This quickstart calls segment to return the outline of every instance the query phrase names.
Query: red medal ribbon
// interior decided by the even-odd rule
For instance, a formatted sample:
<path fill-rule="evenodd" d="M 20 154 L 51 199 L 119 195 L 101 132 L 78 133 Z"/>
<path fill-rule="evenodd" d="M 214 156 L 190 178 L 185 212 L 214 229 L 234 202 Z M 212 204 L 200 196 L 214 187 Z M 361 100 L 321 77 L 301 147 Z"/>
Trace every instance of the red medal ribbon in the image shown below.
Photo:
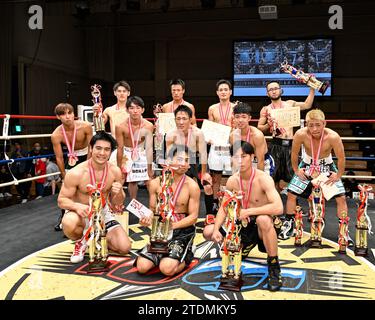
<path fill-rule="evenodd" d="M 324 131 L 323 131 L 319 144 L 318 150 L 316 155 L 314 156 L 313 140 L 311 135 L 310 142 L 312 157 L 312 163 L 310 166 L 309 173 L 311 177 L 314 172 L 317 172 L 318 176 L 320 173 L 320 169 L 318 161 L 319 159 L 322 143 L 324 139 Z"/>
<path fill-rule="evenodd" d="M 132 143 L 132 147 L 133 149 L 131 154 L 133 161 L 138 154 L 138 150 L 137 150 L 139 142 L 141 131 L 141 130 L 143 126 L 143 119 L 141 116 L 141 122 L 137 137 L 136 141 L 134 141 L 134 135 L 133 130 L 131 125 L 130 116 L 128 119 L 128 124 L 130 135 L 130 136 Z"/>
<path fill-rule="evenodd" d="M 229 101 L 228 106 L 225 114 L 225 118 L 224 115 L 224 114 L 221 103 L 219 103 L 220 122 L 224 125 L 226 125 L 229 115 L 230 109 L 231 109 L 230 107 L 230 103 Z"/>
<path fill-rule="evenodd" d="M 244 195 L 244 197 L 241 202 L 242 202 L 242 208 L 247 209 L 248 207 L 249 202 L 251 194 L 253 181 L 255 176 L 256 170 L 252 168 L 252 172 L 250 177 L 248 186 L 247 190 L 247 194 L 245 196 L 243 189 L 243 185 L 241 176 L 239 177 L 240 185 L 240 190 Z"/>
<path fill-rule="evenodd" d="M 77 129 L 74 123 L 74 129 L 72 143 L 70 143 L 67 137 L 67 135 L 63 125 L 61 125 L 62 130 L 65 141 L 65 143 L 68 149 L 68 152 L 69 162 L 73 160 L 74 161 L 78 161 L 78 158 L 75 152 L 74 151 L 75 146 Z"/>

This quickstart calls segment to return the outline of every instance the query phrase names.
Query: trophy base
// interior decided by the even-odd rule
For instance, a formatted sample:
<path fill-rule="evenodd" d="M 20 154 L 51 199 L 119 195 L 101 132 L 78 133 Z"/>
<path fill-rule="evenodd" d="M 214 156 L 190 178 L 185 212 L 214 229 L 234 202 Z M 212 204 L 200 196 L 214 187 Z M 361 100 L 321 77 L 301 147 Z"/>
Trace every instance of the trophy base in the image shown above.
<path fill-rule="evenodd" d="M 312 248 L 317 248 L 321 249 L 322 247 L 322 242 L 323 241 L 319 240 L 310 239 L 309 247 L 310 246 Z"/>
<path fill-rule="evenodd" d="M 149 253 L 153 253 L 168 254 L 169 253 L 168 242 L 166 242 L 162 241 L 164 242 L 152 242 L 148 247 L 148 251 Z"/>
<path fill-rule="evenodd" d="M 105 272 L 109 271 L 109 263 L 106 259 L 105 261 L 101 260 L 94 260 L 94 262 L 89 262 L 87 269 L 87 273 L 92 273 Z"/>
<path fill-rule="evenodd" d="M 301 239 L 297 240 L 295 240 L 294 245 L 294 246 L 298 247 L 302 246 Z"/>
<path fill-rule="evenodd" d="M 355 247 L 354 252 L 356 256 L 363 256 L 363 257 L 368 255 L 368 248 L 365 248 Z"/>
<path fill-rule="evenodd" d="M 346 246 L 340 245 L 339 244 L 339 248 L 338 252 L 342 254 L 346 254 Z"/>
<path fill-rule="evenodd" d="M 241 291 L 241 288 L 243 284 L 242 276 L 242 272 L 238 278 L 234 278 L 234 276 L 221 277 L 220 280 L 220 284 L 218 288 L 218 289 L 239 292 Z"/>
<path fill-rule="evenodd" d="M 328 81 L 324 81 L 322 85 L 318 91 L 323 95 L 324 95 L 324 94 L 328 88 L 329 87 L 329 83 Z"/>

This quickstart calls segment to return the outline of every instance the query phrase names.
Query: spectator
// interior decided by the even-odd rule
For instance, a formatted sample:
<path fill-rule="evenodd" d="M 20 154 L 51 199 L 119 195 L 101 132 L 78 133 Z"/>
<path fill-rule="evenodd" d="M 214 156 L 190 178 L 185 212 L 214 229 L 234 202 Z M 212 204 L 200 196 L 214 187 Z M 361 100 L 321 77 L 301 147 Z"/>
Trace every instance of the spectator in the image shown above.
<path fill-rule="evenodd" d="M 1 165 L 0 168 L 0 184 L 12 181 L 12 177 L 6 165 Z M 11 192 L 11 188 L 10 186 L 0 187 L 0 198 L 10 197 L 12 196 Z"/>
<path fill-rule="evenodd" d="M 17 161 L 12 164 L 11 169 L 12 172 L 16 179 L 21 180 L 21 179 L 25 179 L 28 175 L 29 171 L 27 171 L 27 165 L 26 161 Z M 22 204 L 23 203 L 27 202 L 30 190 L 31 183 L 30 181 L 28 182 L 21 183 L 16 185 L 17 193 L 21 196 L 22 200 Z M 21 143 L 17 142 L 14 145 L 15 149 L 12 153 L 10 158 L 15 159 L 27 157 L 27 153 L 23 150 L 22 151 L 22 147 Z"/>
<path fill-rule="evenodd" d="M 35 176 L 41 176 L 46 174 L 46 162 L 45 164 L 46 159 L 44 158 L 40 158 L 38 159 L 34 159 L 36 160 L 35 165 Z M 35 182 L 36 196 L 37 194 L 36 200 L 41 198 L 43 197 L 44 189 L 44 183 L 46 182 L 46 178 L 44 176 L 43 178 L 37 179 L 36 178 Z"/>
<path fill-rule="evenodd" d="M 46 182 L 44 184 L 44 191 L 45 189 L 44 195 L 50 195 L 51 193 L 53 196 L 56 192 L 57 182 L 58 184 L 61 180 L 60 175 L 59 174 L 51 176 L 50 176 L 46 178 Z M 50 158 L 51 159 L 47 159 L 46 166 L 46 174 L 54 173 L 59 171 L 58 167 L 54 161 L 54 159 Z M 49 190 L 51 187 L 51 191 Z"/>

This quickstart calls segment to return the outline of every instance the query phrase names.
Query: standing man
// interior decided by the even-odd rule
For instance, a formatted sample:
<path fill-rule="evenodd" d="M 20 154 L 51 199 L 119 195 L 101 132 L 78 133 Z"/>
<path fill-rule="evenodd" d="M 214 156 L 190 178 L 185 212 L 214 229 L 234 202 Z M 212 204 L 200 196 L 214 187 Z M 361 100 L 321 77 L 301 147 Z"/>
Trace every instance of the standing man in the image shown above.
<path fill-rule="evenodd" d="M 70 169 L 89 158 L 88 146 L 93 134 L 92 126 L 89 122 L 78 120 L 74 120 L 74 110 L 73 106 L 67 103 L 60 103 L 55 108 L 55 114 L 62 124 L 55 129 L 52 134 L 51 137 L 53 148 L 56 158 L 56 163 L 61 173 L 62 179 L 64 179 L 66 174 L 66 169 Z M 62 231 L 61 221 L 65 211 L 63 209 L 55 227 L 56 231 Z M 65 163 L 63 155 L 62 144 L 66 145 L 68 152 L 68 156 Z"/>
<path fill-rule="evenodd" d="M 287 239 L 293 235 L 294 225 L 294 216 L 296 205 L 296 201 L 298 196 L 305 198 L 309 197 L 312 191 L 312 185 L 311 180 L 321 174 L 328 176 L 326 184 L 330 185 L 335 184 L 338 193 L 334 195 L 337 206 L 337 216 L 341 224 L 343 219 L 347 217 L 348 209 L 345 196 L 345 189 L 341 180 L 343 174 L 345 169 L 345 155 L 343 143 L 339 135 L 334 131 L 326 127 L 325 115 L 320 109 L 315 109 L 308 112 L 306 116 L 306 127 L 299 129 L 295 134 L 293 140 L 291 161 L 293 170 L 295 173 L 291 181 L 288 186 L 288 196 L 286 210 L 286 219 L 281 232 L 283 239 Z M 302 160 L 298 166 L 298 155 L 302 145 L 305 149 Z M 338 169 L 332 159 L 332 149 L 337 157 Z M 345 235 L 340 235 L 346 238 L 345 240 L 346 244 L 348 240 L 346 230 Z"/>
<path fill-rule="evenodd" d="M 191 124 L 192 112 L 188 106 L 184 105 L 181 105 L 174 111 L 176 124 L 176 129 L 173 130 L 167 133 L 166 138 L 166 150 L 168 154 L 173 145 L 186 145 L 190 151 L 189 159 L 190 168 L 187 173 L 188 176 L 195 178 L 202 183 L 203 180 L 209 181 L 211 177 L 207 171 L 207 148 L 203 133 L 199 128 Z M 198 164 L 201 164 L 201 178 L 198 177 Z"/>
<path fill-rule="evenodd" d="M 293 137 L 293 128 L 277 128 L 277 123 L 271 118 L 270 114 L 272 109 L 279 109 L 295 107 L 300 107 L 301 110 L 311 109 L 315 93 L 315 90 L 311 88 L 308 96 L 304 102 L 298 102 L 291 100 L 283 101 L 281 98 L 283 92 L 278 81 L 271 81 L 266 84 L 267 95 L 270 99 L 271 103 L 261 109 L 258 127 L 264 134 L 271 133 L 273 137 L 269 145 L 269 151 L 275 161 L 275 170 L 273 176 L 276 186 L 279 191 L 283 191 L 284 184 L 280 181 L 289 182 L 293 175 L 292 167 L 290 162 L 292 141 Z"/>
<path fill-rule="evenodd" d="M 128 184 L 129 195 L 131 199 L 136 199 L 139 181 L 147 181 L 153 178 L 152 162 L 153 160 L 153 137 L 152 137 L 154 126 L 151 122 L 143 119 L 142 115 L 145 111 L 144 102 L 139 96 L 132 96 L 127 99 L 126 105 L 129 117 L 119 125 L 116 125 L 116 138 L 118 145 L 117 160 L 117 164 L 123 173 Z"/>
<path fill-rule="evenodd" d="M 173 195 L 172 201 L 174 202 L 175 210 L 174 214 L 175 219 L 172 220 L 172 227 L 173 233 L 172 238 L 168 244 L 169 251 L 167 255 L 149 253 L 146 245 L 140 252 L 135 262 L 138 272 L 142 274 L 146 273 L 154 267 L 159 266 L 160 271 L 167 276 L 172 276 L 179 273 L 190 264 L 193 258 L 194 254 L 192 250 L 192 246 L 195 235 L 195 224 L 198 218 L 200 198 L 200 190 L 198 184 L 191 178 L 186 175 L 189 165 L 189 151 L 187 147 L 183 145 L 174 145 L 170 150 L 168 157 L 171 161 L 170 166 L 177 169 L 174 170 L 174 180 L 172 185 Z M 149 207 L 155 213 L 157 205 L 158 197 L 162 190 L 161 182 L 159 176 L 150 182 L 149 193 Z M 141 225 L 147 226 L 151 225 L 152 217 L 140 219 Z"/>
<path fill-rule="evenodd" d="M 179 79 L 174 79 L 169 82 L 172 98 L 173 100 L 167 103 L 162 106 L 162 109 L 164 113 L 174 113 L 174 112 L 178 106 L 182 105 L 186 105 L 187 106 L 191 109 L 192 113 L 191 120 L 191 124 L 196 125 L 195 110 L 195 109 L 194 105 L 184 100 L 183 98 L 185 91 L 185 83 L 183 80 Z"/>
<path fill-rule="evenodd" d="M 267 174 L 260 170 L 253 168 L 252 164 L 254 156 L 254 148 L 248 143 L 242 140 L 240 144 L 231 149 L 233 156 L 233 161 L 239 166 L 239 171 L 231 176 L 227 181 L 226 188 L 230 191 L 235 191 L 243 194 L 242 202 L 239 219 L 248 223 L 246 227 L 242 227 L 240 233 L 243 246 L 242 253 L 242 257 L 246 258 L 251 250 L 257 245 L 260 252 L 267 253 L 268 273 L 268 289 L 271 291 L 276 291 L 280 289 L 282 285 L 281 272 L 278 257 L 278 248 L 277 235 L 274 226 L 272 216 L 282 214 L 283 210 L 283 205 L 280 196 L 277 192 L 272 178 Z M 216 242 L 222 242 L 224 233 L 221 227 L 224 223 L 226 214 L 223 207 L 226 198 L 224 198 L 216 218 L 212 238 Z"/>
<path fill-rule="evenodd" d="M 205 193 L 206 213 L 212 215 L 216 215 L 218 208 L 218 203 L 217 194 L 219 190 L 223 170 L 231 172 L 231 159 L 229 150 L 230 146 L 229 141 L 225 146 L 218 145 L 213 142 L 211 144 L 208 159 L 208 164 L 212 179 L 212 184 L 204 186 Z M 231 127 L 233 116 L 233 111 L 234 103 L 229 102 L 232 94 L 232 86 L 229 80 L 220 79 L 216 84 L 216 93 L 219 99 L 219 103 L 211 105 L 208 110 L 208 120 Z"/>
<path fill-rule="evenodd" d="M 104 124 L 108 122 L 108 118 L 110 122 L 110 127 L 112 136 L 115 137 L 115 126 L 120 124 L 125 121 L 128 116 L 126 105 L 127 100 L 130 95 L 131 87 L 126 81 L 122 80 L 115 84 L 113 88 L 114 96 L 116 97 L 117 101 L 115 105 L 105 108 L 103 114 L 103 118 Z M 99 111 L 99 106 L 95 105 L 93 108 L 94 112 Z"/>
<path fill-rule="evenodd" d="M 107 233 L 108 248 L 123 254 L 129 253 L 131 246 L 130 241 L 124 230 L 117 221 L 111 209 L 113 207 L 121 207 L 125 199 L 125 194 L 122 188 L 122 180 L 120 168 L 108 162 L 111 153 L 116 147 L 116 142 L 112 136 L 102 131 L 91 139 L 90 144 L 92 151 L 92 155 L 90 159 L 78 165 L 67 173 L 61 190 L 58 199 L 58 204 L 60 208 L 67 211 L 62 220 L 63 230 L 68 238 L 76 241 L 74 251 L 70 259 L 72 263 L 78 263 L 83 261 L 87 245 L 84 235 L 89 222 L 87 218 L 90 213 L 88 185 L 90 184 L 100 190 L 105 200 L 105 205 L 103 205 L 104 217 Z"/>

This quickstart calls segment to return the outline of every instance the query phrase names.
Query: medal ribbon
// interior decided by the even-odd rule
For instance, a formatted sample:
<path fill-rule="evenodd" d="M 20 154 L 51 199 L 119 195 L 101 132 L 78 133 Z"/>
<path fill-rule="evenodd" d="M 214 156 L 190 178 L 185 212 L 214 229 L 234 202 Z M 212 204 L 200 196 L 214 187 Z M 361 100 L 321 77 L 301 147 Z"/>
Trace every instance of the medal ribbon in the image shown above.
<path fill-rule="evenodd" d="M 136 141 L 134 141 L 134 135 L 130 120 L 130 116 L 128 119 L 128 124 L 130 135 L 130 136 L 132 143 L 132 147 L 133 149 L 131 155 L 133 160 L 134 158 L 134 157 L 138 155 L 138 150 L 137 150 L 139 142 L 139 140 L 141 132 L 141 128 L 143 127 L 143 119 L 141 116 L 141 122 L 137 137 Z"/>
<path fill-rule="evenodd" d="M 248 186 L 247 191 L 247 193 L 241 201 L 242 203 L 242 208 L 247 209 L 248 207 L 249 202 L 252 189 L 252 186 L 255 175 L 255 169 L 252 169 L 252 172 L 250 177 Z M 243 178 L 239 177 L 240 183 L 240 190 L 244 195 L 243 186 L 242 179 Z"/>
<path fill-rule="evenodd" d="M 189 128 L 188 132 L 188 136 L 186 140 L 185 141 L 185 146 L 186 146 L 188 147 L 190 143 L 192 132 L 192 128 Z"/>
<path fill-rule="evenodd" d="M 224 115 L 223 109 L 221 103 L 219 105 L 220 121 L 223 125 L 226 125 L 228 118 L 231 107 L 230 109 L 230 103 L 229 101 L 228 106 L 225 114 L 225 118 Z"/>
<path fill-rule="evenodd" d="M 186 175 L 182 175 L 184 176 L 182 177 L 177 185 L 176 189 L 173 193 L 172 199 L 171 199 L 170 203 L 172 208 L 173 215 L 174 215 L 175 207 L 177 200 L 179 196 L 184 183 L 186 179 Z"/>
<path fill-rule="evenodd" d="M 318 162 L 320 154 L 322 143 L 324 139 L 324 131 L 323 131 L 319 144 L 319 145 L 316 156 L 314 156 L 313 140 L 311 135 L 310 139 L 310 143 L 312 156 L 312 163 L 310 166 L 309 173 L 311 177 L 314 172 L 317 172 L 318 176 L 320 173 L 320 168 Z"/>
<path fill-rule="evenodd" d="M 174 101 L 171 101 L 172 111 L 173 112 L 174 112 L 176 108 L 180 105 L 183 105 L 185 102 L 183 99 L 180 104 L 179 104 L 175 107 Z"/>
<path fill-rule="evenodd" d="M 74 124 L 74 129 L 72 143 L 71 145 L 68 139 L 66 132 L 63 125 L 61 126 L 62 130 L 66 145 L 68 149 L 68 153 L 69 161 L 74 160 L 74 161 L 78 161 L 78 159 L 77 155 L 74 150 L 75 146 L 77 129 L 75 125 Z"/>

